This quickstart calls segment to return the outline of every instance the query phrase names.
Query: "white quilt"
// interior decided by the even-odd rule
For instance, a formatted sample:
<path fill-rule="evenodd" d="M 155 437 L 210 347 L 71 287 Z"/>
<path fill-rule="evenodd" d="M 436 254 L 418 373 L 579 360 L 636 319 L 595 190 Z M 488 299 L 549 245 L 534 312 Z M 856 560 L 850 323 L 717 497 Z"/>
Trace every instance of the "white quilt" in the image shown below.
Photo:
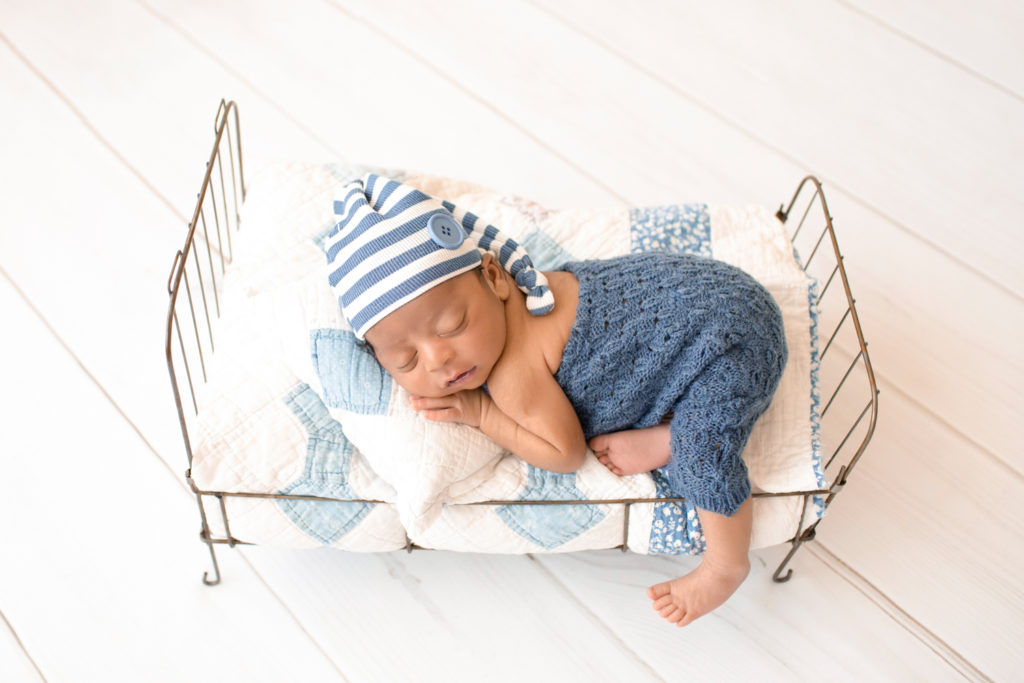
<path fill-rule="evenodd" d="M 784 229 L 768 209 L 721 207 L 693 204 L 637 209 L 552 210 L 469 183 L 409 172 L 341 165 L 269 164 L 251 179 L 233 261 L 223 281 L 223 315 L 216 359 L 193 433 L 193 479 L 204 490 L 282 493 L 380 501 L 368 503 L 228 499 L 232 535 L 244 541 L 297 546 L 326 545 L 353 550 L 378 551 L 404 547 L 407 538 L 424 547 L 481 552 L 519 553 L 616 547 L 623 543 L 626 505 L 601 501 L 669 496 L 661 478 L 647 474 L 616 478 L 591 456 L 576 474 L 554 474 L 529 466 L 471 427 L 427 421 L 409 407 L 407 395 L 354 340 L 327 283 L 322 245 L 333 224 L 333 199 L 345 182 L 374 170 L 472 211 L 523 243 L 539 269 L 550 269 L 567 260 L 607 257 L 646 249 L 700 253 L 740 266 L 766 285 L 783 311 L 790 357 L 772 405 L 756 425 L 744 454 L 755 493 L 817 489 L 823 485 L 818 448 L 815 317 L 809 305 L 809 280 L 796 263 Z M 636 503 L 629 510 L 627 546 L 637 553 L 699 553 L 704 540 L 693 509 L 677 503 Z M 783 543 L 795 533 L 804 507 L 801 497 L 755 498 L 753 547 Z M 568 505 L 511 505 L 520 500 L 595 501 Z M 806 520 L 820 514 L 820 506 L 811 505 Z"/>

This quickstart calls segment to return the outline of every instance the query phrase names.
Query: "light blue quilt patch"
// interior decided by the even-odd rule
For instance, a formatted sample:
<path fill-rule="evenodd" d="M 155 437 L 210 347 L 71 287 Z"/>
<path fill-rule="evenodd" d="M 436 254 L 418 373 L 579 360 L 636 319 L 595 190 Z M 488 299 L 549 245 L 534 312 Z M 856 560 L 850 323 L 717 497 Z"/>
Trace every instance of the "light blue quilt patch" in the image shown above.
<path fill-rule="evenodd" d="M 531 261 L 538 270 L 553 270 L 565 263 L 576 259 L 544 231 L 537 229 L 527 235 L 519 242 L 530 256 Z"/>
<path fill-rule="evenodd" d="M 318 249 L 326 254 L 326 242 L 335 232 L 337 227 L 337 223 L 331 222 L 315 233 L 311 238 L 311 239 Z"/>
<path fill-rule="evenodd" d="M 597 505 L 505 505 L 496 509 L 497 514 L 507 526 L 521 536 L 543 548 L 550 550 L 571 540 L 600 522 L 607 515 Z M 574 473 L 562 474 L 546 471 L 530 465 L 527 484 L 518 500 L 583 500 L 587 497 L 576 486 Z"/>
<path fill-rule="evenodd" d="M 392 384 L 392 379 L 364 345 L 360 344 L 351 331 L 327 328 L 311 330 L 310 337 L 312 363 L 323 389 L 325 402 L 330 407 L 361 414 L 386 414 L 390 400 Z"/>
<path fill-rule="evenodd" d="M 333 419 L 317 394 L 307 384 L 299 384 L 282 399 L 304 426 L 309 436 L 303 475 L 278 493 L 289 495 L 309 495 L 345 499 L 359 498 L 348 484 L 353 447 L 344 434 L 340 423 Z M 359 523 L 370 511 L 372 503 L 349 503 L 278 499 L 277 504 L 292 521 L 308 535 L 326 545 L 331 544 L 341 538 Z"/>
<path fill-rule="evenodd" d="M 633 253 L 652 252 L 691 254 L 708 257 L 712 257 L 710 220 L 706 204 L 699 203 L 640 208 L 630 209 L 631 239 L 631 249 Z"/>
<path fill-rule="evenodd" d="M 705 540 L 696 510 L 688 501 L 659 503 L 655 504 L 648 553 L 653 554 L 684 555 L 694 555 L 703 553 L 706 548 Z M 671 490 L 662 468 L 652 471 L 658 498 L 669 498 L 676 497 Z"/>

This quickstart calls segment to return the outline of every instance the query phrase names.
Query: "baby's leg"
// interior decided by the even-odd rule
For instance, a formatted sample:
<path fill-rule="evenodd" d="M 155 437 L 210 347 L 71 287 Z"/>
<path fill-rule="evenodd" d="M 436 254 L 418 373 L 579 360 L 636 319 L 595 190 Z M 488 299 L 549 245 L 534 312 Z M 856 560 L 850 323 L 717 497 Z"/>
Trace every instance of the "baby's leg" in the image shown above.
<path fill-rule="evenodd" d="M 679 626 L 684 626 L 721 605 L 735 592 L 749 573 L 750 565 L 748 556 L 752 521 L 752 499 L 748 498 L 731 518 L 701 509 L 699 514 L 707 545 L 704 558 L 699 566 L 688 574 L 670 581 L 651 586 L 646 594 L 653 602 L 653 607 L 666 620 Z"/>
<path fill-rule="evenodd" d="M 616 432 L 595 437 L 589 442 L 589 446 L 595 453 L 601 463 L 618 476 L 648 472 L 666 465 L 671 455 L 670 444 L 670 428 L 667 423 L 648 428 Z"/>

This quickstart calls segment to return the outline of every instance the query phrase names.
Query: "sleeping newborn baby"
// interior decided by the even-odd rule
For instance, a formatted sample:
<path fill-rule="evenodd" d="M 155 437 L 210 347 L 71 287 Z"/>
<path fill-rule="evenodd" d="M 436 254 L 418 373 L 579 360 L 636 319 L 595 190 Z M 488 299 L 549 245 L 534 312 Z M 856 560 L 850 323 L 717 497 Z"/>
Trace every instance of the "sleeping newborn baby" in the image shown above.
<path fill-rule="evenodd" d="M 748 575 L 752 513 L 749 479 L 741 455 L 755 421 L 769 406 L 787 357 L 781 314 L 770 294 L 750 276 L 734 266 L 698 256 L 645 253 L 604 260 L 566 263 L 555 272 L 538 272 L 521 246 L 475 216 L 396 181 L 372 174 L 347 186 L 334 211 L 341 217 L 327 243 L 329 281 L 356 336 L 370 345 L 378 361 L 411 396 L 412 406 L 428 419 L 469 424 L 533 466 L 556 472 L 573 472 L 583 464 L 588 444 L 601 463 L 618 476 L 663 469 L 674 495 L 686 497 L 696 506 L 707 544 L 702 562 L 691 573 L 647 589 L 655 611 L 680 627 L 723 604 Z"/>

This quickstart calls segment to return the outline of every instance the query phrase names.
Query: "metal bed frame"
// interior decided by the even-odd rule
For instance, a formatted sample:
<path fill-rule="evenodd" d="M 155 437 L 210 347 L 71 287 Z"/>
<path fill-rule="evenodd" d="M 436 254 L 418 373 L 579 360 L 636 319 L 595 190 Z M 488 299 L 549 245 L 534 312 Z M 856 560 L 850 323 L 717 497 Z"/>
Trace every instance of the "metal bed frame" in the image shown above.
<path fill-rule="evenodd" d="M 192 449 L 188 427 L 200 411 L 196 388 L 209 382 L 207 360 L 215 353 L 216 321 L 221 317 L 220 283 L 233 256 L 232 234 L 241 232 L 240 208 L 246 196 L 238 108 L 234 102 L 221 100 L 214 121 L 215 139 L 182 249 L 175 254 L 168 283 L 169 308 L 166 320 L 166 359 L 189 467 L 184 476 L 197 500 L 201 521 L 200 538 L 210 551 L 214 575 L 204 572 L 203 583 L 214 586 L 222 580 L 214 546 L 250 545 L 232 535 L 224 498 L 231 497 L 339 502 L 381 503 L 385 501 L 340 499 L 314 496 L 200 490 L 191 477 Z M 815 538 L 821 517 L 805 526 L 807 506 L 819 495 L 826 509 L 844 486 L 872 437 L 878 414 L 878 391 L 864 337 L 821 183 L 811 175 L 801 180 L 788 205 L 781 205 L 775 216 L 785 224 L 796 205 L 808 202 L 790 236 L 795 254 L 810 253 L 801 267 L 825 285 L 816 293 L 819 328 L 832 330 L 819 357 L 820 386 L 834 385 L 820 413 L 820 431 L 823 462 L 827 485 L 820 489 L 773 493 L 752 493 L 754 497 L 785 496 L 803 497 L 802 515 L 787 553 L 772 576 L 777 583 L 789 580 L 794 570 L 783 571 L 802 545 Z M 630 505 L 638 503 L 673 502 L 684 498 L 567 501 L 486 501 L 483 505 L 538 505 L 617 504 L 625 507 L 622 550 L 626 552 Z M 219 511 L 223 534 L 211 531 L 210 517 Z M 804 231 L 805 225 L 821 225 L 820 232 Z M 842 286 L 839 294 L 832 286 L 838 274 Z M 419 548 L 407 539 L 407 551 Z M 820 250 L 827 236 L 829 245 Z"/>

